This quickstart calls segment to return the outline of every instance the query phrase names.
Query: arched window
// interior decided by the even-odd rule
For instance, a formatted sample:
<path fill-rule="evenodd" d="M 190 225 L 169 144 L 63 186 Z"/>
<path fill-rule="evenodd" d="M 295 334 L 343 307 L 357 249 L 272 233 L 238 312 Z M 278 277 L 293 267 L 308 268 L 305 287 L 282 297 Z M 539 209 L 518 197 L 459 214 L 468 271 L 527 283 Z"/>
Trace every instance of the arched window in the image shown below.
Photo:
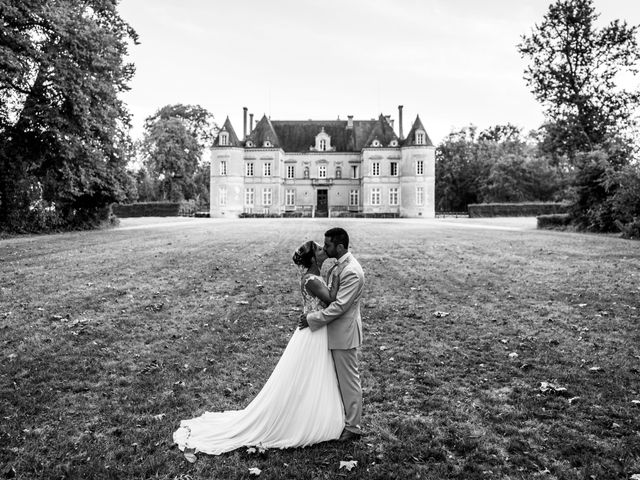
<path fill-rule="evenodd" d="M 304 170 L 304 178 L 307 179 L 309 178 L 309 167 L 305 167 Z"/>
<path fill-rule="evenodd" d="M 327 143 L 326 139 L 321 139 L 319 142 L 319 150 L 322 151 L 326 151 L 327 147 Z"/>

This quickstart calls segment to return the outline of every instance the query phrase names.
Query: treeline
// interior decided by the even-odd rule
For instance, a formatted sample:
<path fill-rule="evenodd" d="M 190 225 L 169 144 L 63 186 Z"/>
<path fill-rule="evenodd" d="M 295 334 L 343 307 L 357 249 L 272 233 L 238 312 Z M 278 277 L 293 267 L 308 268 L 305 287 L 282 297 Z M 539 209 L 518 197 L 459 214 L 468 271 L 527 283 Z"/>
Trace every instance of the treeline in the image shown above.
<path fill-rule="evenodd" d="M 511 124 L 495 126 L 479 132 L 476 127 L 470 126 L 449 134 L 436 149 L 436 211 L 458 212 L 466 211 L 469 204 L 543 201 L 542 202 L 567 200 L 569 176 L 565 166 L 556 164 L 552 158 L 544 153 L 534 131 L 524 136 L 520 129 Z"/>

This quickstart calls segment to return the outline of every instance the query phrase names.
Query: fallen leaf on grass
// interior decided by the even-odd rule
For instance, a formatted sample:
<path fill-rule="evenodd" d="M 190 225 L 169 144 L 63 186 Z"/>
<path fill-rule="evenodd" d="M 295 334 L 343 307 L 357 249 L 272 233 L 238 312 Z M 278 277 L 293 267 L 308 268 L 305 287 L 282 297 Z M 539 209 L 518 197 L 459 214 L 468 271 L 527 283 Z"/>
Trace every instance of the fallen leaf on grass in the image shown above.
<path fill-rule="evenodd" d="M 246 453 L 251 454 L 253 454 L 257 452 L 256 448 L 252 447 L 248 447 L 250 448 L 247 448 Z"/>
<path fill-rule="evenodd" d="M 569 399 L 568 400 L 569 404 L 572 404 L 581 398 L 578 396 L 574 397 L 573 397 Z"/>
<path fill-rule="evenodd" d="M 631 399 L 631 403 L 638 405 L 640 405 L 640 400 L 634 400 L 636 399 L 632 400 Z"/>
<path fill-rule="evenodd" d="M 602 371 L 602 368 L 598 366 L 596 366 L 589 368 L 589 371 L 592 372 L 597 372 Z"/>
<path fill-rule="evenodd" d="M 508 355 L 508 357 L 513 359 L 518 358 L 519 355 L 515 352 L 513 352 Z"/>
<path fill-rule="evenodd" d="M 153 304 L 149 304 L 144 307 L 145 310 L 149 311 L 158 312 L 162 310 L 164 306 L 164 304 L 162 303 L 157 303 Z"/>
<path fill-rule="evenodd" d="M 561 387 L 552 383 L 543 381 L 542 383 L 541 381 L 540 391 L 543 393 L 554 393 L 563 394 L 567 392 L 567 390 L 565 387 Z"/>
<path fill-rule="evenodd" d="M 640 480 L 640 474 L 633 474 L 630 478 L 630 480 Z"/>
<path fill-rule="evenodd" d="M 357 462 L 356 460 L 353 460 L 349 461 L 340 461 L 340 465 L 339 469 L 345 468 L 348 471 L 350 471 L 357 466 Z"/>
<path fill-rule="evenodd" d="M 184 456 L 185 460 L 189 461 L 188 462 L 193 464 L 194 463 L 197 461 L 197 458 L 194 451 L 189 450 L 185 449 Z"/>
<path fill-rule="evenodd" d="M 258 476 L 261 474 L 261 470 L 260 469 L 256 467 L 253 467 L 248 469 L 250 475 Z"/>
<path fill-rule="evenodd" d="M 449 315 L 449 312 L 437 311 L 436 311 L 432 314 L 437 318 L 441 318 L 445 317 Z"/>
<path fill-rule="evenodd" d="M 247 301 L 243 300 L 239 300 L 235 302 L 236 304 L 243 305 L 247 305 L 250 303 Z"/>
<path fill-rule="evenodd" d="M 154 415 L 153 418 L 154 420 L 158 420 L 158 421 L 163 419 L 166 415 L 165 413 L 159 413 L 161 414 Z"/>

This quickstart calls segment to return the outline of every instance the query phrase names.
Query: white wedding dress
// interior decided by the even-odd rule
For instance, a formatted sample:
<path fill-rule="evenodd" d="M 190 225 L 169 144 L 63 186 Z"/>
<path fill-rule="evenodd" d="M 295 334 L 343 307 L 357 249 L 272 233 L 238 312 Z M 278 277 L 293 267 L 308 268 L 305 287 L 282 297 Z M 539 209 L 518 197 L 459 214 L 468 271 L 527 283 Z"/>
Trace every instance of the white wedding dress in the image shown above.
<path fill-rule="evenodd" d="M 206 412 L 199 417 L 181 421 L 180 428 L 172 435 L 180 450 L 195 449 L 195 453 L 202 452 L 208 454 L 217 455 L 245 446 L 259 446 L 266 448 L 302 447 L 339 438 L 344 426 L 344 413 L 333 361 L 328 345 L 327 333 L 325 327 L 313 332 L 308 328 L 295 330 L 283 354 L 264 387 L 244 410 L 217 412 Z M 304 313 L 322 308 L 321 301 L 307 293 L 305 286 L 310 276 L 301 284 Z"/>

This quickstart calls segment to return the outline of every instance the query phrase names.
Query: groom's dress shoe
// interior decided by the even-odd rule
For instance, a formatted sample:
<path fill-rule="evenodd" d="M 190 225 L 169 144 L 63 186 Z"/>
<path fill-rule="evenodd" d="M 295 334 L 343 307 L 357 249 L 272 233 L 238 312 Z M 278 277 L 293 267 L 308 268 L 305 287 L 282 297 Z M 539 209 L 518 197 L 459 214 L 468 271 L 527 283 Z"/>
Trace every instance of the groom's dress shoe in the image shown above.
<path fill-rule="evenodd" d="M 356 433 L 345 429 L 341 434 L 338 440 L 338 441 L 343 442 L 354 441 L 358 440 L 362 437 L 362 433 Z"/>

